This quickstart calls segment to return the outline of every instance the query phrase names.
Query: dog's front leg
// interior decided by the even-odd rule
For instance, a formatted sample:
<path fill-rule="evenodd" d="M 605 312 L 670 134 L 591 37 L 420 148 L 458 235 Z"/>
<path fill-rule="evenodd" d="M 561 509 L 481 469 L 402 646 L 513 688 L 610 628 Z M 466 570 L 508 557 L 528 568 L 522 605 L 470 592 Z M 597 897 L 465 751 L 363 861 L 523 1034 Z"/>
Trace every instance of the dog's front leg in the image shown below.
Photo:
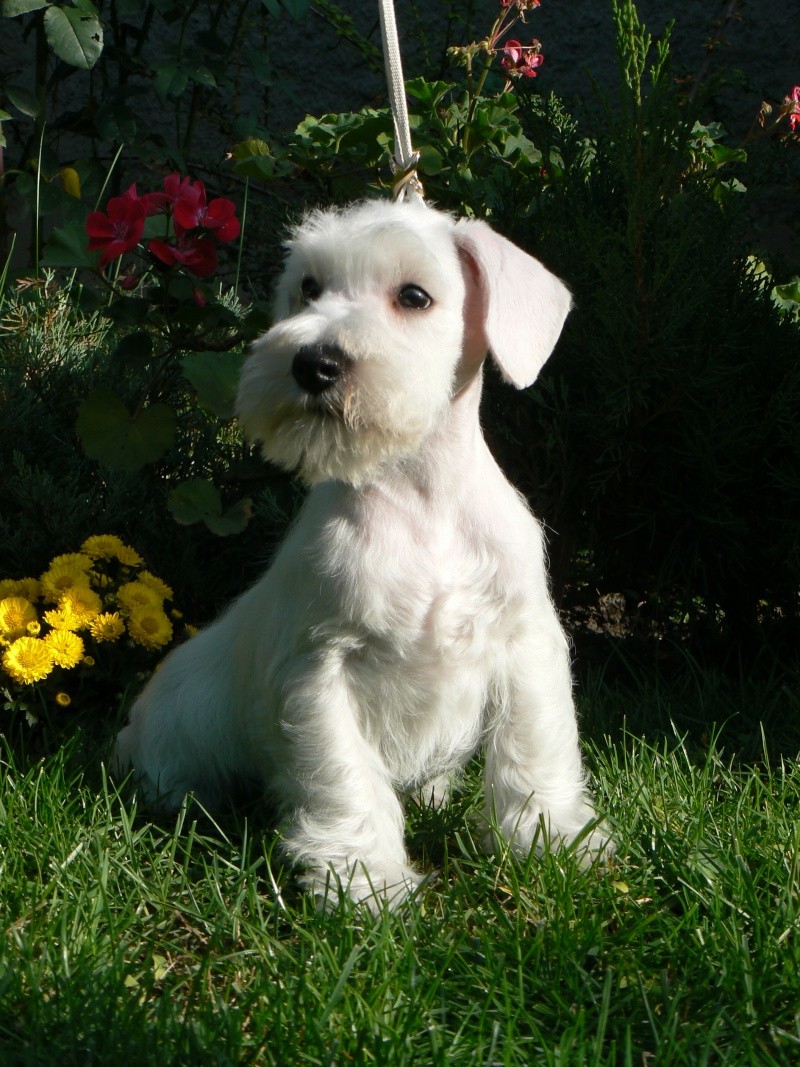
<path fill-rule="evenodd" d="M 549 842 L 572 841 L 596 816 L 586 792 L 586 778 L 580 755 L 567 643 L 554 612 L 542 628 L 533 628 L 510 650 L 510 664 L 487 739 L 485 778 L 487 817 L 517 854 L 527 855 L 534 844 L 541 852 Z M 589 862 L 593 854 L 607 850 L 610 835 L 602 825 L 591 830 L 580 842 L 583 861 Z"/>
<path fill-rule="evenodd" d="M 364 735 L 359 710 L 344 666 L 332 655 L 329 662 L 313 664 L 291 683 L 284 710 L 283 730 L 286 741 L 286 761 L 281 773 L 284 795 L 290 798 L 290 814 L 284 833 L 286 848 L 292 859 L 306 870 L 300 881 L 323 902 L 331 905 L 342 891 L 377 912 L 387 903 L 393 908 L 419 884 L 421 878 L 409 865 L 404 842 L 404 813 L 380 754 Z"/>

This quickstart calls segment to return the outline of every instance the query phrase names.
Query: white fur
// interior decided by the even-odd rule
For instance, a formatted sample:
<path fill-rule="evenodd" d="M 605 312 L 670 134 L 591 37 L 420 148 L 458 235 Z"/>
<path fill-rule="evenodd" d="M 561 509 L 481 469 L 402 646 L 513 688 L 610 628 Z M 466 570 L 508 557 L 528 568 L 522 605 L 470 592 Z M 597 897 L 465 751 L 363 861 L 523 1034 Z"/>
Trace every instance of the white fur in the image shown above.
<path fill-rule="evenodd" d="M 117 763 L 135 768 L 145 797 L 169 808 L 191 790 L 204 805 L 217 805 L 233 783 L 252 779 L 277 800 L 286 818 L 285 841 L 289 855 L 303 867 L 305 885 L 321 896 L 337 885 L 374 908 L 398 901 L 420 881 L 406 854 L 401 795 L 426 789 L 440 799 L 446 783 L 483 744 L 487 816 L 521 855 L 551 839 L 573 840 L 594 817 L 579 753 L 567 644 L 548 593 L 542 529 L 494 462 L 477 421 L 483 360 L 489 348 L 506 378 L 520 387 L 534 380 L 556 340 L 571 303 L 567 289 L 539 263 L 479 222 L 459 221 L 417 203 L 365 202 L 344 210 L 315 213 L 294 232 L 276 300 L 276 323 L 254 347 L 242 372 L 237 409 L 244 428 L 270 459 L 296 470 L 314 487 L 268 572 L 212 625 L 169 655 L 136 702 L 117 744 Z M 334 345 L 348 357 L 343 378 L 318 396 L 301 389 L 291 372 L 298 349 L 321 343 Z M 424 288 L 434 302 L 426 310 L 401 306 L 397 296 L 408 283 Z M 596 826 L 581 843 L 587 857 L 608 847 L 607 832 Z M 321 292 L 303 301 L 301 284 L 313 277 Z"/>

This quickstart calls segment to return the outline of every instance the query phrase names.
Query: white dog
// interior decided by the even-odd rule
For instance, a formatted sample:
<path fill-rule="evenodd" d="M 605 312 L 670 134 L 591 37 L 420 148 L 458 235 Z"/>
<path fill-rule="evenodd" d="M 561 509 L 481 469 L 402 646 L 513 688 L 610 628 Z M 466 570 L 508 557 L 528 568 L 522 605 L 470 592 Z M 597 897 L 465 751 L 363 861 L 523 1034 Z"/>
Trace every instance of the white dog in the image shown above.
<path fill-rule="evenodd" d="M 138 699 L 117 744 L 117 763 L 135 768 L 146 798 L 174 807 L 189 790 L 205 805 L 216 805 L 232 783 L 253 779 L 281 804 L 288 854 L 305 869 L 304 883 L 322 897 L 332 884 L 374 907 L 403 898 L 420 880 L 406 856 L 401 795 L 422 790 L 441 801 L 450 779 L 483 744 L 487 817 L 518 853 L 577 836 L 587 857 L 609 846 L 588 799 L 578 743 L 567 643 L 548 593 L 542 530 L 486 449 L 478 418 L 484 357 L 489 350 L 505 378 L 520 389 L 532 383 L 556 342 L 570 305 L 570 293 L 544 266 L 478 221 L 457 221 L 420 203 L 368 202 L 311 215 L 294 233 L 276 299 L 276 324 L 257 342 L 243 369 L 238 396 L 238 418 L 268 458 L 298 472 L 313 488 L 269 571 L 219 619 L 169 656 Z"/>

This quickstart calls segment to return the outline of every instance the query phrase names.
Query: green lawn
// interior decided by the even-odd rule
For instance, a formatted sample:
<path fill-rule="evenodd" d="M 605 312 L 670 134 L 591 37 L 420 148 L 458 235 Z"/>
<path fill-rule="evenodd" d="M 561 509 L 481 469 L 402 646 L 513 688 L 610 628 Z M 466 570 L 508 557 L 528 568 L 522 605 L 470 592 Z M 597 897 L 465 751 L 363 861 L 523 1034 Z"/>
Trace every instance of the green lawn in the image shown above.
<path fill-rule="evenodd" d="M 41 1065 L 219 1063 L 443 1065 L 792 1064 L 800 1062 L 800 776 L 795 759 L 800 702 L 781 682 L 735 684 L 693 670 L 668 690 L 652 676 L 590 682 L 581 697 L 598 797 L 616 829 L 620 854 L 610 870 L 581 871 L 570 854 L 496 863 L 478 850 L 479 770 L 472 768 L 450 810 L 409 812 L 410 846 L 418 864 L 439 872 L 414 906 L 376 920 L 348 907 L 322 915 L 296 891 L 261 812 L 214 824 L 189 812 L 165 824 L 133 816 L 98 771 L 102 753 L 86 728 L 55 753 L 37 760 L 9 744 L 0 767 L 0 1063 Z M 719 734 L 703 725 L 726 721 Z"/>

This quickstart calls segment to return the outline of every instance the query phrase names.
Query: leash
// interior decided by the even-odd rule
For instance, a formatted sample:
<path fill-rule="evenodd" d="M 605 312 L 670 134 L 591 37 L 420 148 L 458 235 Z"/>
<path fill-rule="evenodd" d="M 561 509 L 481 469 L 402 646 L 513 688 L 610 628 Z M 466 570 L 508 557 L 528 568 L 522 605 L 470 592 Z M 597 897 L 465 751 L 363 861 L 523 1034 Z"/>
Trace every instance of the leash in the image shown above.
<path fill-rule="evenodd" d="M 395 136 L 394 154 L 391 165 L 394 176 L 393 187 L 393 198 L 399 202 L 409 197 L 423 200 L 424 190 L 417 173 L 419 153 L 413 151 L 408 116 L 398 35 L 393 0 L 379 0 L 379 7 L 382 43 L 386 75 Z"/>

